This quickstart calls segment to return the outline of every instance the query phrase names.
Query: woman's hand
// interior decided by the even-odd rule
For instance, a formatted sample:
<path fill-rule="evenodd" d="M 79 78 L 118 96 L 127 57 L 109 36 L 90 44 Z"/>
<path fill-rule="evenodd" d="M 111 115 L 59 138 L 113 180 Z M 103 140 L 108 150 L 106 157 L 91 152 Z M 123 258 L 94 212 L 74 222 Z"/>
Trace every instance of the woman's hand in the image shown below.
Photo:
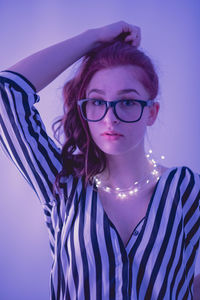
<path fill-rule="evenodd" d="M 121 37 L 124 41 L 129 43 L 133 46 L 137 47 L 140 45 L 141 37 L 141 31 L 139 27 L 131 24 L 129 24 L 123 21 L 118 21 L 120 22 L 113 23 L 100 28 L 94 29 L 97 31 L 98 41 L 101 42 L 109 42 Z"/>

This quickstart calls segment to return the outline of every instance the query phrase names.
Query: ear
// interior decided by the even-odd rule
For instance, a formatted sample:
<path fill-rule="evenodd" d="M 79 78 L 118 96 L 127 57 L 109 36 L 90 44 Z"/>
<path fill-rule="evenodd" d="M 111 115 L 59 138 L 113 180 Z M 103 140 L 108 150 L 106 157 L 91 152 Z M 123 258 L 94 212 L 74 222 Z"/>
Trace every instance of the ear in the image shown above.
<path fill-rule="evenodd" d="M 156 102 L 151 106 L 149 108 L 149 113 L 147 122 L 147 126 L 149 126 L 153 125 L 157 118 L 158 113 L 160 108 L 160 104 L 157 102 Z"/>

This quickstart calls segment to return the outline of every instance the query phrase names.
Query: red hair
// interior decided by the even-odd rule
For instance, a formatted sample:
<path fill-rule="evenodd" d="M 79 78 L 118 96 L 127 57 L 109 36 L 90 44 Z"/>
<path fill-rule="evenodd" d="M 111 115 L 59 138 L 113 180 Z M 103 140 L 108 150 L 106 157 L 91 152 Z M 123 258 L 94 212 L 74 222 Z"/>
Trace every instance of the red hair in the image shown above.
<path fill-rule="evenodd" d="M 85 187 L 88 183 L 92 183 L 92 177 L 101 172 L 106 168 L 106 159 L 105 155 L 97 146 L 94 142 L 91 136 L 87 122 L 82 117 L 79 108 L 77 104 L 77 100 L 82 99 L 86 97 L 86 91 L 89 83 L 94 74 L 98 71 L 107 68 L 124 65 L 132 65 L 140 67 L 145 72 L 142 72 L 141 81 L 148 92 L 151 100 L 155 99 L 158 93 L 158 77 L 155 71 L 155 69 L 149 57 L 141 51 L 127 43 L 117 40 L 119 41 L 102 43 L 86 55 L 84 56 L 80 66 L 74 78 L 68 81 L 63 87 L 64 107 L 64 116 L 54 123 L 52 127 L 54 132 L 54 137 L 59 140 L 61 128 L 64 131 L 65 139 L 61 154 L 62 158 L 62 168 L 61 172 L 57 174 L 55 184 L 58 190 L 61 177 L 72 175 L 78 178 L 83 176 Z M 77 148 L 77 146 L 81 153 L 75 155 L 73 154 Z M 54 126 L 58 123 L 60 124 L 55 131 Z"/>

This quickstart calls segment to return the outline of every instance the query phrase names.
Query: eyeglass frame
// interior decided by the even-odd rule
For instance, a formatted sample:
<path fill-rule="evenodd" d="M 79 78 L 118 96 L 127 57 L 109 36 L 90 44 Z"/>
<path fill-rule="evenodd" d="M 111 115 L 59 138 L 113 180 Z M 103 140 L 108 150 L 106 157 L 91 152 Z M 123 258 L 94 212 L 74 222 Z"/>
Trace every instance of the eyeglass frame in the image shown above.
<path fill-rule="evenodd" d="M 144 109 L 145 106 L 150 107 L 156 102 L 153 100 L 147 100 L 129 99 L 123 99 L 111 101 L 109 101 L 101 99 L 85 98 L 87 99 L 81 99 L 77 101 L 77 103 L 80 107 L 80 109 L 82 116 L 86 121 L 91 122 L 98 122 L 102 120 L 105 116 L 107 113 L 109 108 L 112 107 L 114 114 L 118 120 L 119 120 L 126 123 L 133 123 L 137 122 L 141 119 Z M 116 112 L 116 104 L 122 101 L 126 101 L 124 100 L 132 100 L 136 102 L 140 103 L 140 104 L 142 108 L 140 117 L 137 120 L 133 121 L 125 121 L 118 117 L 117 113 Z M 85 117 L 83 112 L 82 105 L 85 102 L 89 100 L 100 100 L 105 103 L 106 103 L 106 109 L 104 114 L 100 119 L 96 120 L 90 120 Z"/>

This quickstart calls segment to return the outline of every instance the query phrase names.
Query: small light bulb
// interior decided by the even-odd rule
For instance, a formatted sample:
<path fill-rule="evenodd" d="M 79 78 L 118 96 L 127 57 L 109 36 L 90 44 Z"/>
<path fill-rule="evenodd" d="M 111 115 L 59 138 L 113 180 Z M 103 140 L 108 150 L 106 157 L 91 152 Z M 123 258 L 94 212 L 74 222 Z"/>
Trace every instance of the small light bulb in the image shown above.
<path fill-rule="evenodd" d="M 158 173 L 158 171 L 157 170 L 153 170 L 152 173 L 153 175 L 157 175 Z"/>
<path fill-rule="evenodd" d="M 122 193 L 118 193 L 118 197 L 122 198 L 120 199 L 126 198 L 126 194 Z"/>

